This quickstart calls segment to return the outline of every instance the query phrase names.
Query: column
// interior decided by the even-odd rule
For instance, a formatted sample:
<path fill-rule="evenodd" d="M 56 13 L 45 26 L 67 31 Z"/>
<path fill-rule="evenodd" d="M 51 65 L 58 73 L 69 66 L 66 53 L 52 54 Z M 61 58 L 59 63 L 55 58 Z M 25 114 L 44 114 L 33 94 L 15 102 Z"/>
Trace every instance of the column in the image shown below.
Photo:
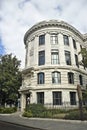
<path fill-rule="evenodd" d="M 63 36 L 61 33 L 58 35 L 58 39 L 59 49 L 59 55 L 60 65 L 62 65 L 62 66 L 66 64 L 65 59 L 64 47 Z"/>
<path fill-rule="evenodd" d="M 76 66 L 75 59 L 75 54 L 73 44 L 72 37 L 69 37 L 69 41 L 71 54 L 71 62 L 72 66 Z"/>
<path fill-rule="evenodd" d="M 46 33 L 45 38 L 45 65 L 47 66 L 51 64 L 51 47 L 50 38 L 50 34 L 48 33 Z"/>
<path fill-rule="evenodd" d="M 38 66 L 38 51 L 39 43 L 38 36 L 35 36 L 34 43 L 34 65 L 37 66 Z"/>
<path fill-rule="evenodd" d="M 25 111 L 24 110 L 26 106 L 26 95 L 22 93 L 21 94 L 21 111 Z"/>

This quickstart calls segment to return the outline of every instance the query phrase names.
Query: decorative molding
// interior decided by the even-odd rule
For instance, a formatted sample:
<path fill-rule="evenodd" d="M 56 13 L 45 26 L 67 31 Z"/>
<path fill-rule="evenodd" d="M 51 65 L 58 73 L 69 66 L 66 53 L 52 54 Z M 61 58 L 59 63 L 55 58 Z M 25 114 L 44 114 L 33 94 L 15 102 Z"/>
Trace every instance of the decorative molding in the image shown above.
<path fill-rule="evenodd" d="M 36 24 L 28 30 L 25 34 L 24 38 L 24 42 L 26 45 L 26 40 L 28 36 L 32 34 L 34 32 L 38 30 L 43 28 L 52 27 L 63 28 L 72 32 L 82 40 L 85 41 L 87 38 L 87 36 L 82 34 L 75 28 L 69 24 L 63 21 L 51 20 L 47 21 L 43 21 L 37 24 Z"/>

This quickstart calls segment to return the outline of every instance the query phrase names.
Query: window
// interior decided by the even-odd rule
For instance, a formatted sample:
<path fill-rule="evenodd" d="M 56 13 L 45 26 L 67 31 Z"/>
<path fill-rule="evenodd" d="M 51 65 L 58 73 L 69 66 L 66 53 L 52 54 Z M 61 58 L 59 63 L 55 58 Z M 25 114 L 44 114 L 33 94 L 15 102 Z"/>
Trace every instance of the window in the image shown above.
<path fill-rule="evenodd" d="M 79 75 L 79 79 L 80 85 L 83 85 L 83 79 L 82 75 Z"/>
<path fill-rule="evenodd" d="M 72 105 L 76 105 L 76 92 L 70 92 L 70 104 Z"/>
<path fill-rule="evenodd" d="M 69 39 L 67 35 L 63 35 L 64 43 L 64 45 L 68 45 L 69 47 Z"/>
<path fill-rule="evenodd" d="M 74 49 L 77 49 L 76 44 L 76 42 L 73 38 L 73 45 Z"/>
<path fill-rule="evenodd" d="M 42 72 L 40 73 L 38 73 L 38 84 L 44 84 L 44 73 Z"/>
<path fill-rule="evenodd" d="M 51 53 L 51 64 L 59 64 L 59 54 L 58 50 L 52 50 Z"/>
<path fill-rule="evenodd" d="M 79 67 L 78 58 L 78 57 L 75 53 L 75 60 L 77 67 Z"/>
<path fill-rule="evenodd" d="M 71 65 L 71 56 L 69 51 L 65 51 L 65 57 L 66 63 L 67 65 Z"/>
<path fill-rule="evenodd" d="M 39 54 L 39 65 L 44 65 L 45 63 L 45 51 L 40 51 Z"/>
<path fill-rule="evenodd" d="M 80 45 L 80 49 L 82 50 L 82 45 Z"/>
<path fill-rule="evenodd" d="M 40 104 L 44 104 L 44 92 L 37 92 L 37 103 Z"/>
<path fill-rule="evenodd" d="M 73 84 L 74 84 L 74 73 L 70 72 L 68 72 L 68 83 Z"/>
<path fill-rule="evenodd" d="M 62 93 L 59 91 L 60 92 L 56 91 L 58 92 L 53 92 L 53 105 L 62 105 Z"/>
<path fill-rule="evenodd" d="M 44 45 L 45 43 L 45 35 L 40 35 L 39 38 L 39 45 Z"/>
<path fill-rule="evenodd" d="M 52 83 L 55 84 L 60 84 L 61 82 L 61 76 L 60 72 L 52 72 Z"/>
<path fill-rule="evenodd" d="M 51 34 L 51 44 L 58 44 L 58 38 L 56 34 Z"/>

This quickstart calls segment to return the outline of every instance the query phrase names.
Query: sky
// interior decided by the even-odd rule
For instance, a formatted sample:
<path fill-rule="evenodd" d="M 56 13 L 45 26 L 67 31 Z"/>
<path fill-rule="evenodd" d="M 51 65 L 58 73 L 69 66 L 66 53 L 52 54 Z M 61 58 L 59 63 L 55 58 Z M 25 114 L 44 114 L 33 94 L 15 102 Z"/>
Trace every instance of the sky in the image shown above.
<path fill-rule="evenodd" d="M 87 0 L 0 0 L 0 54 L 2 54 L 3 55 L 12 53 L 14 55 L 19 59 L 17 60 L 21 60 L 21 68 L 24 68 L 25 64 L 25 47 L 23 39 L 24 39 L 24 35 L 28 29 L 38 22 L 45 20 L 54 19 L 58 20 L 62 20 L 73 26 L 83 34 L 87 33 Z"/>

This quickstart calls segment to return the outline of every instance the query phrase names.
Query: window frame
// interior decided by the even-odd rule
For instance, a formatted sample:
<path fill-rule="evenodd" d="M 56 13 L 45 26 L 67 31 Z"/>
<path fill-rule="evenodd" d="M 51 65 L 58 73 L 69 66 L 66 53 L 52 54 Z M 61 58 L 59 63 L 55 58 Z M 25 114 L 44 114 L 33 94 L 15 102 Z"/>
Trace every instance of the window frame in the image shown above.
<path fill-rule="evenodd" d="M 80 73 L 79 77 L 79 81 L 80 85 L 83 85 L 83 77 Z"/>
<path fill-rule="evenodd" d="M 54 45 L 58 44 L 58 35 L 54 33 L 50 35 L 50 41 L 52 45 Z"/>
<path fill-rule="evenodd" d="M 41 66 L 39 65 L 44 65 L 45 63 L 45 50 L 41 50 L 43 51 L 39 51 L 38 56 L 38 65 Z"/>
<path fill-rule="evenodd" d="M 75 54 L 75 62 L 77 67 L 79 67 L 78 57 L 79 56 Z"/>
<path fill-rule="evenodd" d="M 70 51 L 66 51 L 65 49 L 65 57 L 66 65 L 71 65 L 71 55 Z"/>
<path fill-rule="evenodd" d="M 45 45 L 45 34 L 43 34 L 39 36 L 39 47 L 41 45 Z"/>
<path fill-rule="evenodd" d="M 69 37 L 67 35 L 63 35 L 63 37 L 64 45 L 69 46 Z"/>
<path fill-rule="evenodd" d="M 55 72 L 52 72 L 52 84 L 61 84 L 61 73 L 57 71 L 53 71 Z"/>
<path fill-rule="evenodd" d="M 76 105 L 76 92 L 70 92 L 70 105 Z"/>
<path fill-rule="evenodd" d="M 53 105 L 62 105 L 62 92 L 60 91 L 54 91 L 52 92 L 53 98 Z"/>
<path fill-rule="evenodd" d="M 72 72 L 68 72 L 68 83 L 70 84 L 74 84 L 74 73 Z"/>
<path fill-rule="evenodd" d="M 73 40 L 73 45 L 74 49 L 77 49 L 76 42 L 74 38 Z"/>
<path fill-rule="evenodd" d="M 51 52 L 51 64 L 59 64 L 59 53 L 58 49 L 52 49 Z"/>
<path fill-rule="evenodd" d="M 44 72 L 39 72 L 37 75 L 38 78 L 37 83 L 38 84 L 44 84 L 45 82 L 45 76 Z"/>
<path fill-rule="evenodd" d="M 44 92 L 37 92 L 37 104 L 44 104 Z"/>

